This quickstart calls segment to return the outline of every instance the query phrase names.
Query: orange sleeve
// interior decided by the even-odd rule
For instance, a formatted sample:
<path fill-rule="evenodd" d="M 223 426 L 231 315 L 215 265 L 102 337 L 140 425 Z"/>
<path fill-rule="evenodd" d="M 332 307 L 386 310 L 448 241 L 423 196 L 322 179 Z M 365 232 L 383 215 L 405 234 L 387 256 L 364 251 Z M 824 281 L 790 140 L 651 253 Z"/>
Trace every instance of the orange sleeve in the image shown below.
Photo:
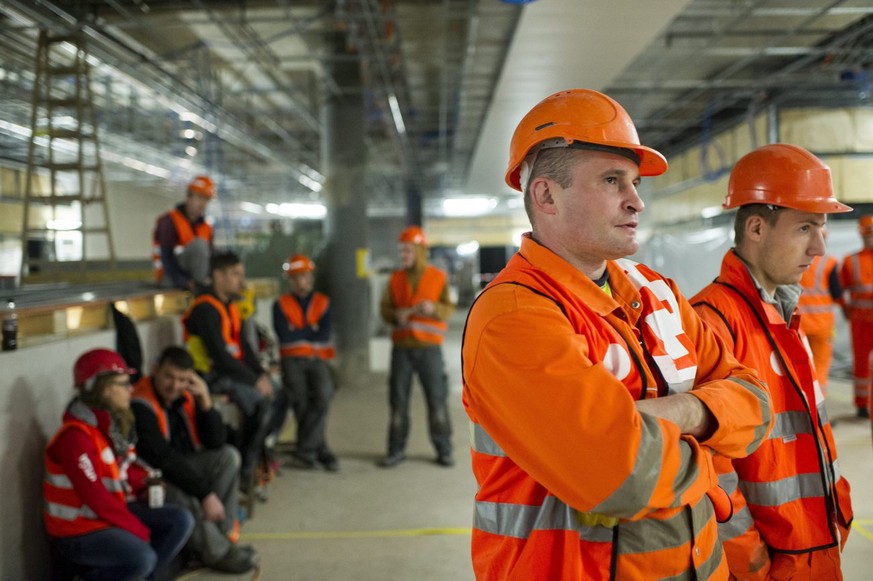
<path fill-rule="evenodd" d="M 591 511 L 620 518 L 638 518 L 657 509 L 677 507 L 699 500 L 717 481 L 710 453 L 692 438 L 682 436 L 674 423 L 637 412 L 630 391 L 600 363 L 589 358 L 588 337 L 575 332 L 556 304 L 520 286 L 503 285 L 489 291 L 488 301 L 480 301 L 468 318 L 463 354 L 465 385 L 464 398 L 473 421 L 479 423 L 517 465 L 563 501 L 581 512 Z"/>
<path fill-rule="evenodd" d="M 729 335 L 728 331 L 717 332 L 712 329 L 725 324 L 719 320 L 711 325 L 706 324 L 685 299 L 680 296 L 679 304 L 683 317 L 683 327 L 697 348 L 698 360 L 698 372 L 695 386 L 692 393 L 702 401 L 714 416 L 718 424 L 712 435 L 702 443 L 724 456 L 732 458 L 744 457 L 756 450 L 768 437 L 774 420 L 769 392 L 761 382 L 756 371 L 738 362 L 722 338 Z M 719 319 L 718 315 L 712 312 L 711 317 Z M 703 315 L 709 317 L 708 312 L 704 310 Z"/>
<path fill-rule="evenodd" d="M 740 581 L 762 581 L 767 579 L 770 568 L 770 561 L 768 549 L 755 526 L 745 498 L 738 486 L 738 478 L 729 459 L 718 455 L 714 460 L 715 467 L 719 474 L 720 486 L 729 494 L 733 509 L 732 517 L 727 522 L 718 524 L 719 537 L 722 542 L 731 574 Z"/>

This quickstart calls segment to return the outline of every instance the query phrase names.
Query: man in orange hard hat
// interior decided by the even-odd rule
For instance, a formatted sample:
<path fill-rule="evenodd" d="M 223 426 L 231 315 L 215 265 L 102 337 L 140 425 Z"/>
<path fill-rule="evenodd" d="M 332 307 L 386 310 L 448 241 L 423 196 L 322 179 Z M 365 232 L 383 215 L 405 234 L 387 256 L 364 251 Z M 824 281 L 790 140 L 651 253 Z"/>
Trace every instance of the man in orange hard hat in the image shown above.
<path fill-rule="evenodd" d="M 392 467 L 404 461 L 409 428 L 409 400 L 413 374 L 417 374 L 422 385 L 427 406 L 430 439 L 437 452 L 436 463 L 448 468 L 454 465 L 451 437 L 452 432 L 448 406 L 448 386 L 441 346 L 448 326 L 447 322 L 454 309 L 446 273 L 428 263 L 428 244 L 424 233 L 420 226 L 408 226 L 398 236 L 398 249 L 401 267 L 393 273 L 381 300 L 380 309 L 382 318 L 393 327 L 389 391 L 390 416 L 387 454 L 379 465 L 383 467 Z"/>
<path fill-rule="evenodd" d="M 283 385 L 295 415 L 297 426 L 296 448 L 293 454 L 295 467 L 313 470 L 320 465 L 330 472 L 339 471 L 339 462 L 326 443 L 326 426 L 330 401 L 335 391 L 328 363 L 336 356 L 332 339 L 330 301 L 326 295 L 314 290 L 315 263 L 304 254 L 294 254 L 283 263 L 283 271 L 289 282 L 289 292 L 279 296 L 273 305 L 273 326 L 279 342 Z"/>
<path fill-rule="evenodd" d="M 661 153 L 640 144 L 633 122 L 619 103 L 596 91 L 576 89 L 552 94 L 525 115 L 512 137 L 506 183 L 522 193 L 533 231 L 523 236 L 520 251 L 478 297 L 468 315 L 462 350 L 465 407 L 470 418 L 473 471 L 478 483 L 472 539 L 473 568 L 478 579 L 727 579 L 728 571 L 717 536 L 716 512 L 726 518 L 730 509 L 713 466 L 713 451 L 729 457 L 744 456 L 761 444 L 772 425 L 768 394 L 752 370 L 739 364 L 679 293 L 674 283 L 647 267 L 623 258 L 638 252 L 637 231 L 644 204 L 637 191 L 641 177 L 664 174 L 668 166 Z"/>
<path fill-rule="evenodd" d="M 840 474 L 837 452 L 812 356 L 808 348 L 797 307 L 801 277 L 825 251 L 825 227 L 828 214 L 852 211 L 834 198 L 829 168 L 809 151 L 794 145 L 779 143 L 763 146 L 742 157 L 732 170 L 723 209 L 738 209 L 734 220 L 735 246 L 724 257 L 718 278 L 690 300 L 699 313 L 742 363 L 756 369 L 770 390 L 775 421 L 772 435 L 755 451 L 742 459 L 715 458 L 721 481 L 732 498 L 733 517 L 718 527 L 732 575 L 739 579 L 841 579 L 840 555 L 851 526 L 852 514 L 848 482 Z"/>
<path fill-rule="evenodd" d="M 861 250 L 844 258 L 840 271 L 840 279 L 844 292 L 844 313 L 850 324 L 853 353 L 853 369 L 854 403 L 859 417 L 870 417 L 870 386 L 872 378 L 870 358 L 873 353 L 873 215 L 865 215 L 860 218 L 858 226 L 863 245 Z"/>
<path fill-rule="evenodd" d="M 201 289 L 208 284 L 209 270 L 209 262 L 213 246 L 213 233 L 211 225 L 205 220 L 205 212 L 209 203 L 215 196 L 215 185 L 208 176 L 197 176 L 187 185 L 187 195 L 185 201 L 158 218 L 153 235 L 153 263 L 157 282 L 163 287 L 196 290 Z"/>

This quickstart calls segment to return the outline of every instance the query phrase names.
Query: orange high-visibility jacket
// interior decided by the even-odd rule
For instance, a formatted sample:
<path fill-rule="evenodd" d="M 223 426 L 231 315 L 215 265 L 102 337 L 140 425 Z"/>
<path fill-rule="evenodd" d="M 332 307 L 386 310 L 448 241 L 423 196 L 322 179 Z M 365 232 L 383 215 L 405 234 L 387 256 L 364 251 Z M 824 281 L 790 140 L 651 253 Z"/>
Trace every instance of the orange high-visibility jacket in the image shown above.
<path fill-rule="evenodd" d="M 734 252 L 730 250 L 724 258 L 719 278 L 691 299 L 699 313 L 725 341 L 739 361 L 756 369 L 770 390 L 775 421 L 770 437 L 755 452 L 744 458 L 717 464 L 722 473 L 720 480 L 734 502 L 734 518 L 719 526 L 732 573 L 748 572 L 752 555 L 766 555 L 759 547 L 761 538 L 771 554 L 805 552 L 837 546 L 845 540 L 852 518 L 848 481 L 841 476 L 831 429 L 805 337 L 799 326 L 799 315 L 795 312 L 788 325 L 775 306 L 763 301 L 748 270 Z"/>
<path fill-rule="evenodd" d="M 192 227 L 191 223 L 179 208 L 175 208 L 163 216 L 159 217 L 158 222 L 166 216 L 171 220 L 177 234 L 178 242 L 175 251 L 179 251 L 190 243 L 196 238 L 201 238 L 211 243 L 213 235 L 212 226 L 203 220 Z M 156 226 L 153 232 L 153 264 L 156 280 L 161 281 L 164 275 L 164 270 L 162 261 L 160 244 L 157 238 L 158 227 Z"/>
<path fill-rule="evenodd" d="M 393 272 L 389 283 L 394 304 L 398 308 L 409 308 L 422 301 L 428 300 L 434 302 L 438 302 L 447 281 L 447 276 L 445 272 L 429 264 L 425 269 L 414 292 L 404 269 Z M 396 326 L 391 338 L 395 342 L 411 337 L 423 342 L 435 345 L 442 345 L 448 326 L 446 322 L 439 319 L 420 315 L 412 315 L 406 324 Z"/>
<path fill-rule="evenodd" d="M 297 298 L 289 294 L 282 295 L 278 300 L 279 306 L 292 329 L 301 329 L 318 325 L 329 308 L 330 302 L 329 298 L 325 295 L 316 291 L 313 295 L 306 312 L 304 313 Z M 335 346 L 331 343 L 318 343 L 306 340 L 299 340 L 292 343 L 284 343 L 280 345 L 280 356 L 285 357 L 301 357 L 305 358 L 316 357 L 325 360 L 332 360 L 335 356 Z"/>
<path fill-rule="evenodd" d="M 45 458 L 46 475 L 42 485 L 45 503 L 44 520 L 46 531 L 51 537 L 62 537 L 77 536 L 111 527 L 111 524 L 101 519 L 90 507 L 83 503 L 73 487 L 61 464 L 52 460 L 47 452 Z M 105 461 L 92 464 L 96 477 L 123 505 L 127 501 L 127 491 L 114 452 L 104 436 L 96 426 L 92 426 L 83 421 L 72 419 L 65 422 L 46 448 L 50 449 L 62 433 L 69 429 L 77 429 L 83 431 L 92 441 L 99 457 Z M 112 459 L 108 463 L 105 459 Z"/>
<path fill-rule="evenodd" d="M 241 318 L 236 302 L 226 305 L 214 295 L 205 293 L 196 297 L 181 318 L 183 333 L 183 339 L 186 343 L 188 350 L 195 362 L 195 368 L 198 372 L 207 373 L 211 371 L 213 366 L 212 362 L 201 339 L 188 331 L 187 320 L 193 310 L 200 305 L 206 303 L 212 306 L 219 314 L 221 318 L 222 337 L 226 348 L 229 354 L 236 359 L 242 359 L 244 355 L 241 340 Z"/>
<path fill-rule="evenodd" d="M 834 306 L 835 302 L 829 288 L 829 282 L 832 271 L 838 266 L 838 261 L 833 256 L 816 256 L 810 266 L 804 273 L 800 281 L 803 292 L 798 302 L 798 312 L 801 316 L 801 329 L 808 334 L 827 334 L 833 332 L 835 321 Z"/>
<path fill-rule="evenodd" d="M 844 293 L 844 301 L 851 309 L 851 321 L 873 322 L 873 249 L 863 249 L 856 253 L 846 256 L 840 269 L 840 280 Z"/>
<path fill-rule="evenodd" d="M 718 483 L 710 450 L 733 457 L 745 455 L 762 443 L 771 425 L 768 396 L 752 371 L 738 364 L 713 333 L 706 328 L 672 282 L 644 266 L 625 260 L 607 262 L 611 297 L 571 265 L 525 235 L 519 252 L 479 297 L 468 315 L 462 352 L 465 408 L 472 422 L 472 466 L 479 488 L 476 496 L 472 545 L 473 568 L 479 580 L 727 579 L 727 568 L 718 539 L 713 507 L 705 494 Z M 675 423 L 637 412 L 634 400 L 684 392 L 697 396 L 717 418 L 717 428 L 705 443 L 680 433 Z"/>
<path fill-rule="evenodd" d="M 154 413 L 160 430 L 165 439 L 170 440 L 169 422 L 166 411 L 154 391 L 151 377 L 145 375 L 134 386 L 132 398 L 143 403 Z M 192 394 L 188 391 L 184 391 L 182 396 L 184 400 L 181 407 L 187 430 L 195 449 L 199 449 L 201 445 L 196 419 L 196 405 Z"/>

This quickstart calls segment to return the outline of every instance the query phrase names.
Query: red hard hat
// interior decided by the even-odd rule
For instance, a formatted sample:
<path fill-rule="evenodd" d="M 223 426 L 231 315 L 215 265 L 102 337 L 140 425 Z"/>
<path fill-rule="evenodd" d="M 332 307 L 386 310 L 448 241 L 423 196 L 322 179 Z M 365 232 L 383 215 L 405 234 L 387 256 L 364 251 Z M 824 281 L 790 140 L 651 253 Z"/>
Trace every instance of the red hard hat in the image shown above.
<path fill-rule="evenodd" d="M 865 215 L 860 217 L 858 225 L 859 232 L 863 235 L 869 234 L 873 234 L 873 215 Z"/>
<path fill-rule="evenodd" d="M 75 363 L 73 371 L 74 377 L 74 385 L 89 390 L 93 387 L 93 379 L 103 374 L 132 374 L 136 371 L 128 366 L 122 357 L 113 350 L 99 348 L 88 351 L 80 356 Z"/>
<path fill-rule="evenodd" d="M 724 210 L 750 204 L 767 204 L 815 213 L 839 213 L 850 212 L 852 208 L 837 201 L 834 195 L 829 167 L 807 150 L 792 144 L 776 143 L 761 147 L 747 154 L 738 160 L 731 173 L 728 186 L 728 193 L 723 204 Z"/>
<path fill-rule="evenodd" d="M 286 275 L 296 274 L 306 272 L 311 272 L 315 270 L 315 263 L 303 254 L 296 254 L 289 257 L 283 264 L 283 270 Z"/>
<path fill-rule="evenodd" d="M 427 245 L 427 241 L 424 232 L 420 226 L 407 226 L 400 234 L 397 242 Z"/>
<path fill-rule="evenodd" d="M 563 140 L 569 147 L 574 141 L 607 147 L 631 150 L 639 157 L 639 168 L 641 176 L 657 176 L 667 171 L 667 163 L 663 155 L 651 148 L 641 145 L 636 129 L 630 117 L 620 104 L 604 94 L 589 89 L 571 89 L 551 95 L 532 108 L 523 118 L 516 129 L 511 140 L 509 164 L 505 176 L 506 183 L 514 189 L 521 191 L 520 175 L 522 163 L 535 146 L 547 140 Z"/>
<path fill-rule="evenodd" d="M 207 176 L 200 175 L 195 177 L 187 186 L 187 191 L 192 192 L 210 199 L 215 196 L 215 186 L 213 181 Z"/>

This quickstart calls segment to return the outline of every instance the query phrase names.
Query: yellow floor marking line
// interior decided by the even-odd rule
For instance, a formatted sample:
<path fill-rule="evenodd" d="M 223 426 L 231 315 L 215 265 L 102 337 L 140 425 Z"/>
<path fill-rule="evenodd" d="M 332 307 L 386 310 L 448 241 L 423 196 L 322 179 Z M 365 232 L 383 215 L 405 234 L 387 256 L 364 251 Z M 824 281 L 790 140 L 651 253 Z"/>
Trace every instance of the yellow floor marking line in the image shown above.
<path fill-rule="evenodd" d="M 854 519 L 852 525 L 852 529 L 858 532 L 868 540 L 873 542 L 873 532 L 863 525 L 873 525 L 873 519 Z"/>
<path fill-rule="evenodd" d="M 421 528 L 419 529 L 406 529 L 371 531 L 311 531 L 268 533 L 243 533 L 240 538 L 247 541 L 258 540 L 294 540 L 317 539 L 343 539 L 366 538 L 410 537 L 419 536 L 470 536 L 472 528 Z"/>

